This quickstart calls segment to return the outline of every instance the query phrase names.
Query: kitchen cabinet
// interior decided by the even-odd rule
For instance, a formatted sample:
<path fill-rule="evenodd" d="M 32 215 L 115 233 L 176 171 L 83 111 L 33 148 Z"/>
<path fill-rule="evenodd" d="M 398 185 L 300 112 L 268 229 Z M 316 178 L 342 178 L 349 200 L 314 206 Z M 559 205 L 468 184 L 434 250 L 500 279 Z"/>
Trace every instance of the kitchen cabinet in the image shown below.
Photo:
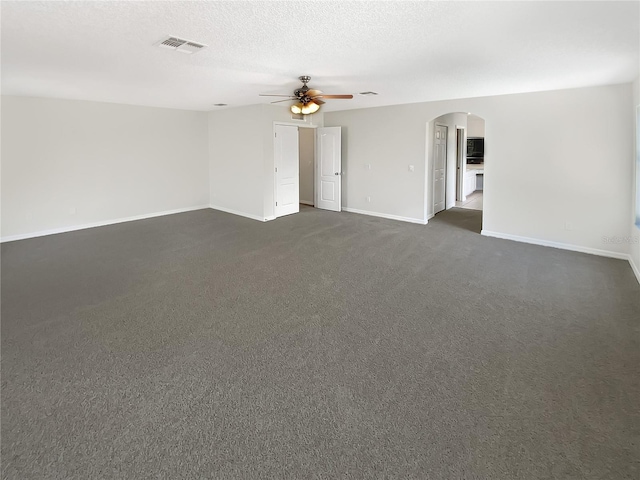
<path fill-rule="evenodd" d="M 465 197 L 473 193 L 476 189 L 476 171 L 472 170 L 471 171 L 467 171 L 464 177 L 464 193 L 463 191 Z"/>

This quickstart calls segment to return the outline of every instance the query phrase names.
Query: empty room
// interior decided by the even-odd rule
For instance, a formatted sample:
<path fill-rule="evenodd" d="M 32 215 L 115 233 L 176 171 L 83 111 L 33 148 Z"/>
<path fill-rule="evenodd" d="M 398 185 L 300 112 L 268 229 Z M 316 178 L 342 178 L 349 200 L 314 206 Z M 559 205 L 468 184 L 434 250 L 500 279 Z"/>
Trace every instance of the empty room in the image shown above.
<path fill-rule="evenodd" d="M 562 479 L 633 479 L 640 471 L 640 1 L 508 2 L 348 2 L 248 1 L 1 1 L 1 479 L 271 478 Z"/>

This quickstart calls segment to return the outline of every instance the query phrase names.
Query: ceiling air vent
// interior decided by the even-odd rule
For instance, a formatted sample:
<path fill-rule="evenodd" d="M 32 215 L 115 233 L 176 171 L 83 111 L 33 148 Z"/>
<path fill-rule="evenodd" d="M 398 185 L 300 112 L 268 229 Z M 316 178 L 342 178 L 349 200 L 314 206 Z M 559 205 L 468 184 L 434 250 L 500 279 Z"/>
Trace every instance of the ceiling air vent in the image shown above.
<path fill-rule="evenodd" d="M 157 46 L 177 51 L 183 53 L 188 54 L 192 54 L 197 52 L 207 47 L 207 45 L 192 41 L 173 36 L 168 37 L 163 39 L 155 44 Z"/>

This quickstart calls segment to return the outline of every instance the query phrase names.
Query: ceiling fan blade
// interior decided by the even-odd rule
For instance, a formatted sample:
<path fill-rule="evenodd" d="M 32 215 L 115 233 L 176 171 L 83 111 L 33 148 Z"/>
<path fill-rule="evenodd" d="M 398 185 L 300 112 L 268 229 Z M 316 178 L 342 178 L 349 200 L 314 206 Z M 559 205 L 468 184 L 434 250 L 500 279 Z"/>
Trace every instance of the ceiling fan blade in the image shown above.
<path fill-rule="evenodd" d="M 271 94 L 259 94 L 259 96 L 270 96 L 283 97 L 296 98 L 296 97 L 291 95 Z"/>
<path fill-rule="evenodd" d="M 286 98 L 288 99 L 279 100 L 270 102 L 271 104 L 276 103 L 287 102 L 293 100 L 290 98 Z M 295 100 L 295 97 L 294 98 Z"/>
<path fill-rule="evenodd" d="M 311 100 L 315 103 L 319 105 L 322 105 L 326 103 L 326 102 L 323 101 L 316 97 L 315 97 Z"/>
<path fill-rule="evenodd" d="M 315 98 L 332 99 L 352 99 L 354 95 L 349 94 L 343 95 L 329 95 L 323 94 L 318 96 Z"/>
<path fill-rule="evenodd" d="M 314 97 L 318 96 L 322 94 L 322 91 L 320 90 L 314 89 L 310 89 L 306 92 L 306 96 L 311 97 L 311 98 Z"/>

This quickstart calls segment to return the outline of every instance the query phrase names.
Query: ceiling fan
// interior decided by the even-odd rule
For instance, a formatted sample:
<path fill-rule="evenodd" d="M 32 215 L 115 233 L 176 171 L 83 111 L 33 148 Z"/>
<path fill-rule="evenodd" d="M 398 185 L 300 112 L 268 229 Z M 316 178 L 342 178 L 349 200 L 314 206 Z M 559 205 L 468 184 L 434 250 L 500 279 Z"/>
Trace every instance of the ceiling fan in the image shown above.
<path fill-rule="evenodd" d="M 324 94 L 321 90 L 311 89 L 306 85 L 311 80 L 311 76 L 300 76 L 299 79 L 303 84 L 303 86 L 295 90 L 292 95 L 264 94 L 260 94 L 260 96 L 288 97 L 283 100 L 278 100 L 270 103 L 276 103 L 297 100 L 297 102 L 290 107 L 291 112 L 295 114 L 312 114 L 318 111 L 321 105 L 325 103 L 324 99 L 352 99 L 353 95 L 349 94 L 341 95 L 332 95 Z"/>

